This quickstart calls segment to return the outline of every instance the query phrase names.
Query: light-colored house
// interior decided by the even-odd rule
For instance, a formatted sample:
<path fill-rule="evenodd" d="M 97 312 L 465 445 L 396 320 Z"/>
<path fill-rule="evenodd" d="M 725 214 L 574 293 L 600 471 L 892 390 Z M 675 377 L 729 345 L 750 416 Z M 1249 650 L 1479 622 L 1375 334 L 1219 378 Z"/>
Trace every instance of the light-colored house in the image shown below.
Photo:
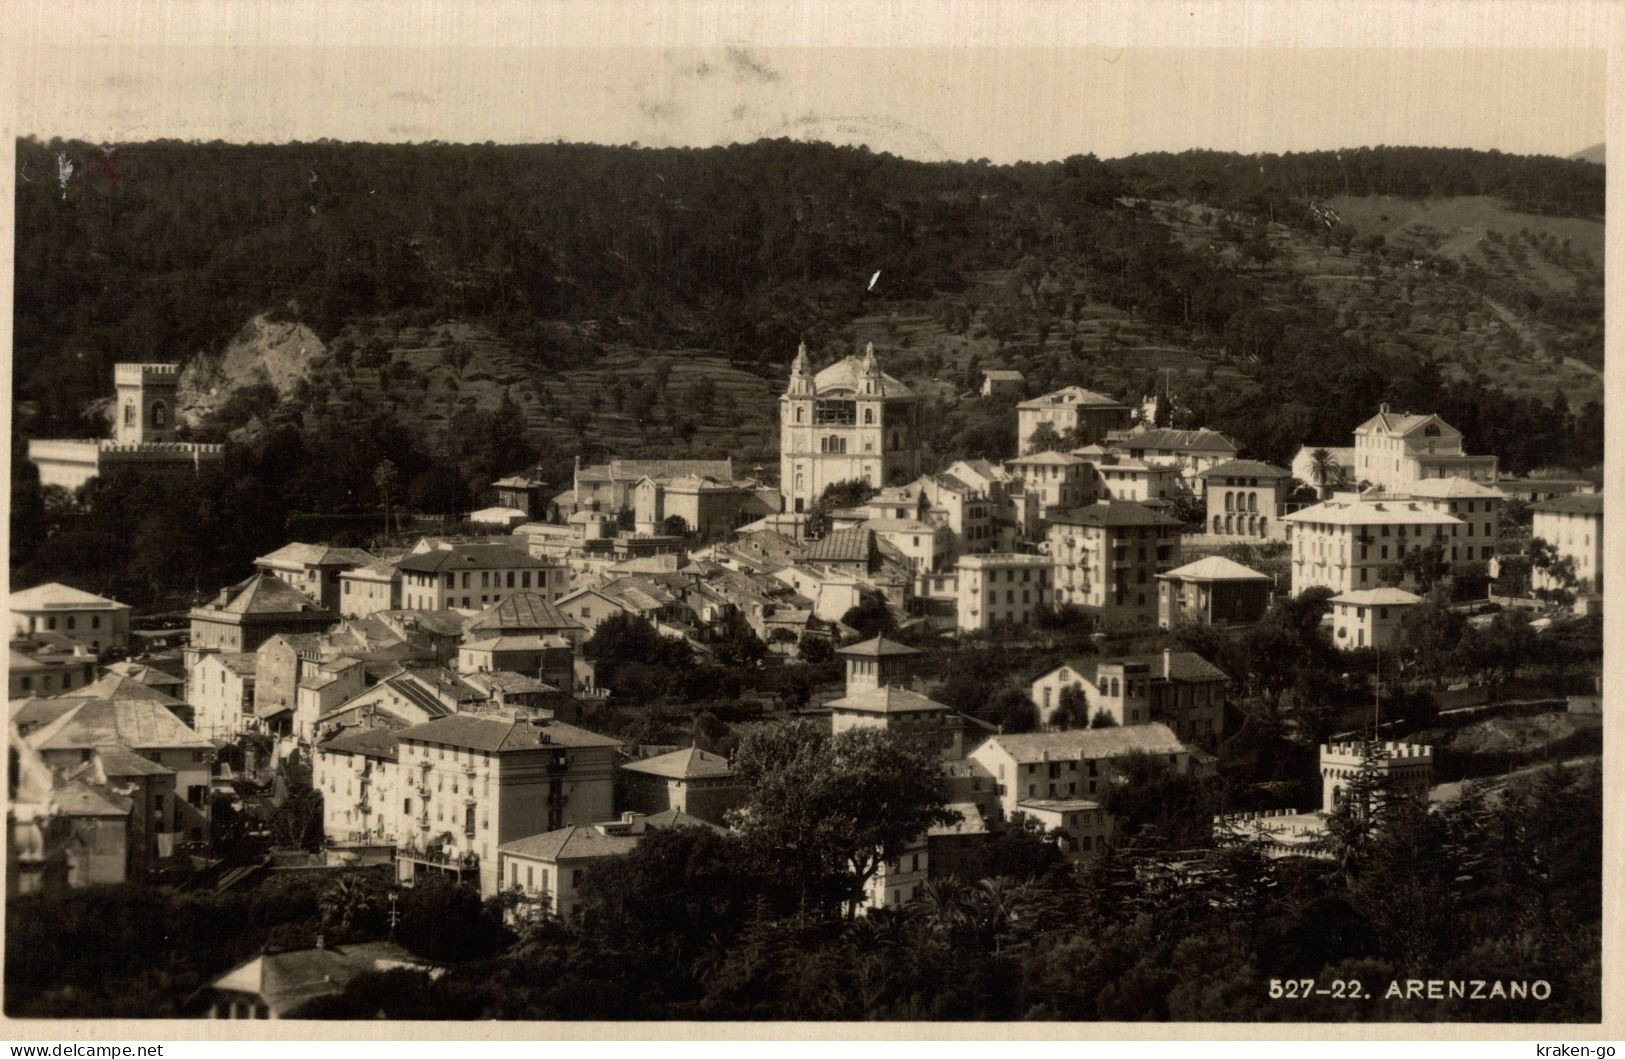
<path fill-rule="evenodd" d="M 329 840 L 341 843 L 374 842 L 393 845 L 395 838 L 388 809 L 406 796 L 406 785 L 398 761 L 398 724 L 355 725 L 316 745 L 312 758 L 312 785 L 323 797 L 324 834 Z"/>
<path fill-rule="evenodd" d="M 8 597 L 14 639 L 37 633 L 58 633 L 84 644 L 98 654 L 127 649 L 129 640 L 130 606 L 59 583 L 52 582 L 15 592 Z"/>
<path fill-rule="evenodd" d="M 676 810 L 645 816 L 628 812 L 618 819 L 590 824 L 572 825 L 503 843 L 499 851 L 499 890 L 517 892 L 521 899 L 547 914 L 560 918 L 570 918 L 580 906 L 583 880 L 595 865 L 631 852 L 648 830 L 681 827 L 715 827 L 707 822 Z"/>
<path fill-rule="evenodd" d="M 1402 621 L 1411 608 L 1422 602 L 1422 598 L 1398 588 L 1382 587 L 1337 595 L 1330 600 L 1333 626 L 1333 643 L 1341 649 L 1378 648 L 1392 647 L 1398 640 Z"/>
<path fill-rule="evenodd" d="M 1142 426 L 1138 428 L 1113 433 L 1107 440 L 1107 446 L 1111 451 L 1149 463 L 1170 465 L 1178 468 L 1190 491 L 1199 495 L 1203 487 L 1202 472 L 1236 458 L 1240 447 L 1234 439 L 1216 431 L 1201 429 L 1188 430 Z"/>
<path fill-rule="evenodd" d="M 993 735 L 967 754 L 994 777 L 1000 809 L 1006 819 L 1012 819 L 1024 800 L 1085 798 L 1103 801 L 1116 784 L 1130 758 L 1140 756 L 1165 763 L 1175 773 L 1199 771 L 1197 757 L 1165 724 L 1146 724 L 1123 727 Z"/>
<path fill-rule="evenodd" d="M 1153 463 L 1109 452 L 1096 454 L 1092 446 L 1076 450 L 1073 454 L 1086 460 L 1088 467 L 1086 477 L 1090 479 L 1087 492 L 1095 499 L 1131 500 L 1140 502 L 1171 499 L 1189 493 L 1178 467 L 1164 463 Z"/>
<path fill-rule="evenodd" d="M 186 695 L 194 713 L 194 727 L 204 738 L 229 740 L 254 727 L 254 695 L 258 655 L 252 652 L 225 653 L 217 652 L 203 655 L 190 670 Z"/>
<path fill-rule="evenodd" d="M 1047 424 L 1058 434 L 1064 436 L 1071 430 L 1074 444 L 1089 444 L 1102 441 L 1108 432 L 1125 428 L 1130 424 L 1132 413 L 1128 406 L 1111 398 L 1078 386 L 1069 386 L 1017 404 L 1017 454 L 1030 453 L 1032 437 L 1041 424 Z"/>
<path fill-rule="evenodd" d="M 746 790 L 736 779 L 729 759 L 694 747 L 689 747 L 656 756 L 623 763 L 620 767 L 624 806 L 629 810 L 646 816 L 669 811 L 678 811 L 719 826 L 725 823 L 725 814 L 743 799 Z"/>
<path fill-rule="evenodd" d="M 398 876 L 407 886 L 426 873 L 439 872 L 478 879 L 482 895 L 490 897 L 499 890 L 497 847 L 528 835 L 608 818 L 612 812 L 617 740 L 554 720 L 460 713 L 397 731 L 399 764 L 408 792 L 388 809 L 397 847 Z"/>
<path fill-rule="evenodd" d="M 1461 477 L 1492 485 L 1498 477 L 1498 462 L 1496 456 L 1472 456 L 1464 453 L 1461 433 L 1434 414 L 1393 413 L 1385 402 L 1376 414 L 1355 429 L 1353 476 L 1357 485 L 1371 485 L 1381 487 L 1391 493 L 1403 493 L 1416 481 L 1429 478 Z"/>
<path fill-rule="evenodd" d="M 1097 856 L 1110 844 L 1112 832 L 1112 818 L 1098 801 L 1077 798 L 1039 799 L 1019 801 L 1015 813 L 1016 817 L 1033 820 L 1051 834 L 1066 860 L 1075 863 Z"/>
<path fill-rule="evenodd" d="M 1461 523 L 1448 547 L 1447 557 L 1452 563 L 1487 562 L 1495 556 L 1499 532 L 1499 517 L 1506 498 L 1498 488 L 1465 478 L 1452 476 L 1420 479 L 1411 483 L 1405 490 L 1404 496 L 1459 518 Z"/>
<path fill-rule="evenodd" d="M 364 618 L 382 611 L 398 609 L 401 605 L 401 575 L 397 567 L 397 559 L 382 559 L 345 571 L 340 574 L 340 611 L 346 618 Z"/>
<path fill-rule="evenodd" d="M 190 609 L 189 615 L 191 629 L 189 647 L 193 652 L 208 649 L 230 653 L 254 652 L 271 637 L 281 634 L 300 634 L 322 632 L 337 621 L 338 614 L 321 606 L 300 590 L 271 575 L 261 572 L 242 582 L 222 590 L 211 603 Z"/>
<path fill-rule="evenodd" d="M 1158 575 L 1159 626 L 1166 629 L 1186 623 L 1223 626 L 1244 625 L 1259 621 L 1268 608 L 1273 587 L 1271 577 L 1215 554 Z"/>
<path fill-rule="evenodd" d="M 363 974 L 399 969 L 430 970 L 429 966 L 392 942 L 372 942 L 334 947 L 319 943 L 317 948 L 277 952 L 262 952 L 212 981 L 188 1000 L 188 1008 L 209 1019 L 280 1019 L 298 1016 L 299 1009 L 312 1001 L 341 993 L 351 980 Z"/>
<path fill-rule="evenodd" d="M 957 604 L 957 628 L 962 632 L 980 632 L 1002 627 L 1029 627 L 1035 624 L 1039 614 L 1054 603 L 1051 581 L 1054 570 L 1050 556 L 1006 553 L 961 556 L 956 565 L 955 593 Z"/>
<path fill-rule="evenodd" d="M 487 607 L 513 592 L 533 589 L 555 599 L 567 580 L 565 567 L 536 557 L 507 543 L 453 543 L 439 542 L 402 557 L 396 565 L 401 575 L 401 601 L 406 609 L 439 610 L 454 609 L 473 610 Z"/>
<path fill-rule="evenodd" d="M 15 699 L 38 695 L 49 696 L 70 692 L 94 682 L 97 670 L 97 655 L 90 646 L 64 635 L 46 632 L 14 637 L 9 645 L 8 681 L 10 698 Z"/>
<path fill-rule="evenodd" d="M 1043 723 L 1049 724 L 1061 702 L 1061 692 L 1070 687 L 1083 691 L 1086 701 L 1085 716 L 1073 719 L 1073 728 L 1089 724 L 1102 711 L 1119 727 L 1156 723 L 1169 726 L 1180 740 L 1212 744 L 1223 734 L 1223 707 L 1230 678 L 1221 670 L 1194 652 L 1166 650 L 1158 653 L 1131 656 L 1087 657 L 1065 661 L 1033 680 L 1029 693 Z"/>
<path fill-rule="evenodd" d="M 1603 493 L 1556 497 L 1533 506 L 1531 536 L 1549 543 L 1559 556 L 1572 559 L 1576 579 L 1581 590 L 1599 593 L 1603 592 Z M 1532 586 L 1537 589 L 1559 587 L 1545 570 L 1535 569 L 1532 573 Z"/>
<path fill-rule="evenodd" d="M 1200 473 L 1206 492 L 1205 530 L 1211 535 L 1238 539 L 1261 540 L 1285 537 L 1280 519 L 1290 512 L 1288 501 L 1291 491 L 1291 476 L 1288 470 L 1257 460 L 1229 460 L 1210 467 Z"/>
<path fill-rule="evenodd" d="M 1457 543 L 1463 520 L 1426 502 L 1391 497 L 1377 491 L 1362 494 L 1340 493 L 1328 500 L 1285 516 L 1291 548 L 1292 592 L 1298 594 L 1311 587 L 1322 586 L 1340 593 L 1379 587 L 1385 571 L 1396 568 L 1409 552 L 1437 545 L 1448 561 L 1451 546 Z"/>
<path fill-rule="evenodd" d="M 1182 524 L 1175 518 L 1132 501 L 1113 500 L 1052 516 L 1047 533 L 1048 553 L 1054 565 L 1055 605 L 1075 605 L 1107 627 L 1151 626 L 1157 622 L 1159 605 L 1156 575 L 1170 571 L 1179 564 Z"/>
<path fill-rule="evenodd" d="M 909 688 L 920 651 L 882 636 L 841 648 L 835 653 L 846 662 L 845 694 L 825 704 L 830 711 L 832 735 L 854 728 L 878 728 L 910 736 L 951 760 L 963 757 L 963 730 L 959 716 L 949 707 Z"/>
<path fill-rule="evenodd" d="M 1034 453 L 1006 461 L 1005 467 L 1012 477 L 1021 482 L 1024 488 L 1037 494 L 1042 512 L 1046 517 L 1052 512 L 1081 506 L 1092 502 L 1096 498 L 1090 464 L 1083 458 L 1067 452 L 1047 451 Z"/>
<path fill-rule="evenodd" d="M 376 557 L 361 549 L 294 542 L 256 559 L 254 563 L 256 568 L 303 592 L 327 611 L 341 611 L 341 574 L 375 563 Z"/>
<path fill-rule="evenodd" d="M 1010 369 L 989 369 L 984 372 L 980 393 L 981 397 L 1007 396 L 1012 395 L 1019 396 L 1024 392 L 1025 380 L 1022 372 Z"/>

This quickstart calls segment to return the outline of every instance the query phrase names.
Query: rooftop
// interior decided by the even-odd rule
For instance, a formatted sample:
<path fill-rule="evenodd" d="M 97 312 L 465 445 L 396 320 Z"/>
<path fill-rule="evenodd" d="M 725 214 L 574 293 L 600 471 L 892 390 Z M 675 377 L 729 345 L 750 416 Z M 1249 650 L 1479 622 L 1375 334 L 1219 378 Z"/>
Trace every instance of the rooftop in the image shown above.
<path fill-rule="evenodd" d="M 375 561 L 375 556 L 361 549 L 293 542 L 255 560 L 256 564 L 295 564 L 303 566 L 362 566 Z"/>
<path fill-rule="evenodd" d="M 129 606 L 61 583 L 52 582 L 9 594 L 8 607 L 17 612 L 40 610 L 111 609 L 130 610 Z"/>
<path fill-rule="evenodd" d="M 82 699 L 76 707 L 43 726 L 31 738 L 32 745 L 41 750 L 85 749 L 118 744 L 134 749 L 211 749 L 212 745 L 184 723 L 163 704 L 149 700 Z"/>
<path fill-rule="evenodd" d="M 358 727 L 320 743 L 318 749 L 328 752 L 351 754 L 391 761 L 397 760 L 398 752 L 399 734 L 397 730 L 385 727 Z"/>
<path fill-rule="evenodd" d="M 814 388 L 819 395 L 838 394 L 843 391 L 859 392 L 865 373 L 865 358 L 853 355 L 836 362 L 817 372 L 814 378 Z M 875 368 L 875 373 L 880 381 L 879 390 L 883 397 L 912 397 L 912 391 L 899 380 Z"/>
<path fill-rule="evenodd" d="M 460 714 L 452 715 L 408 728 L 397 734 L 401 740 L 457 747 L 495 753 L 535 749 L 549 746 L 569 748 L 616 747 L 621 741 L 561 722 L 549 721 L 544 723 Z"/>
<path fill-rule="evenodd" d="M 1165 724 L 1155 723 L 1109 728 L 1072 730 L 1057 732 L 993 735 L 987 742 L 1004 750 L 1018 763 L 1058 760 L 1115 758 L 1136 753 L 1173 754 L 1186 752 L 1186 747 Z"/>
<path fill-rule="evenodd" d="M 837 655 L 855 658 L 903 657 L 922 654 L 919 650 L 894 640 L 889 639 L 882 635 L 871 639 L 837 649 Z"/>
<path fill-rule="evenodd" d="M 1157 576 L 1161 578 L 1195 581 L 1237 581 L 1248 580 L 1269 581 L 1268 575 L 1253 570 L 1239 563 L 1221 556 L 1208 556 Z"/>
<path fill-rule="evenodd" d="M 1506 495 L 1499 490 L 1460 476 L 1420 479 L 1406 485 L 1403 490 L 1404 494 L 1432 499 L 1504 499 Z"/>
<path fill-rule="evenodd" d="M 504 543 L 470 545 L 458 544 L 443 548 L 438 547 L 410 554 L 402 558 L 397 565 L 402 572 L 431 573 L 501 569 L 529 569 L 551 567 L 551 563 L 533 557 L 523 550 Z"/>
<path fill-rule="evenodd" d="M 1170 450 L 1175 451 L 1236 453 L 1239 449 L 1238 443 L 1224 434 L 1207 429 L 1181 430 L 1166 428 L 1151 428 L 1130 435 L 1114 443 L 1113 447 L 1131 451 L 1148 450 Z"/>
<path fill-rule="evenodd" d="M 1400 589 L 1391 587 L 1381 587 L 1344 593 L 1331 598 L 1332 603 L 1343 603 L 1364 606 L 1400 606 L 1422 603 L 1422 597 Z"/>
<path fill-rule="evenodd" d="M 805 562 L 868 562 L 873 552 L 872 531 L 866 528 L 859 527 L 849 529 L 835 530 L 806 547 L 801 557 Z"/>
<path fill-rule="evenodd" d="M 1106 408 L 1126 408 L 1127 406 L 1112 398 L 1084 388 L 1080 386 L 1069 386 L 1035 398 L 1021 402 L 1017 407 L 1022 409 L 1045 408 L 1060 405 L 1069 405 L 1090 406 Z"/>
<path fill-rule="evenodd" d="M 623 764 L 621 769 L 672 779 L 724 778 L 733 776 L 733 770 L 727 758 L 695 747 L 690 747 L 657 756 Z"/>
<path fill-rule="evenodd" d="M 1290 471 L 1265 462 L 1253 460 L 1229 460 L 1201 472 L 1200 478 L 1221 477 L 1286 478 L 1292 476 Z"/>
<path fill-rule="evenodd" d="M 273 576 L 262 572 L 222 591 L 211 605 L 203 608 L 194 608 L 194 615 L 200 611 L 243 615 L 252 614 L 287 614 L 296 613 L 316 615 L 329 613 L 304 593 Z"/>
<path fill-rule="evenodd" d="M 1138 502 L 1127 500 L 1108 500 L 1098 502 L 1090 506 L 1057 513 L 1048 520 L 1052 523 L 1085 526 L 1183 526 L 1180 520 L 1154 510 Z"/>
<path fill-rule="evenodd" d="M 1530 511 L 1537 512 L 1584 515 L 1601 517 L 1604 510 L 1603 493 L 1576 494 L 1557 497 L 1532 505 Z"/>
<path fill-rule="evenodd" d="M 487 608 L 467 623 L 464 630 L 469 634 L 489 634 L 512 629 L 581 629 L 580 623 L 568 617 L 544 594 L 538 592 L 521 591 L 511 593 Z"/>
<path fill-rule="evenodd" d="M 631 851 L 637 844 L 640 836 L 633 834 L 607 834 L 592 825 L 575 825 L 503 843 L 498 848 L 500 853 L 553 862 L 622 855 Z"/>
<path fill-rule="evenodd" d="M 948 711 L 949 707 L 926 696 L 903 688 L 889 685 L 881 687 L 861 689 L 830 701 L 826 705 L 829 709 L 868 713 L 893 714 L 903 713 Z"/>
<path fill-rule="evenodd" d="M 1334 498 L 1286 515 L 1282 520 L 1297 523 L 1314 523 L 1338 525 L 1409 524 L 1446 525 L 1460 524 L 1461 519 L 1416 501 L 1383 497 L 1379 498 L 1367 497 Z"/>

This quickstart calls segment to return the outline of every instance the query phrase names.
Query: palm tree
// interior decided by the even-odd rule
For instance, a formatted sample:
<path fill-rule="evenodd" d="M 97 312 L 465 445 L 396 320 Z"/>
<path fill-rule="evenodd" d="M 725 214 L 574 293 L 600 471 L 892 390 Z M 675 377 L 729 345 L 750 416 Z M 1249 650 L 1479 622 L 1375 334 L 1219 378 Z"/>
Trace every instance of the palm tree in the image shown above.
<path fill-rule="evenodd" d="M 1320 489 L 1321 499 L 1328 499 L 1335 487 L 1346 484 L 1348 476 L 1347 469 L 1339 463 L 1327 448 L 1318 448 L 1311 453 L 1311 466 L 1310 473 L 1315 485 Z"/>
<path fill-rule="evenodd" d="M 375 895 L 363 879 L 352 875 L 347 875 L 340 878 L 325 892 L 320 901 L 323 928 L 341 935 L 346 934 L 352 929 L 359 918 L 372 909 Z"/>

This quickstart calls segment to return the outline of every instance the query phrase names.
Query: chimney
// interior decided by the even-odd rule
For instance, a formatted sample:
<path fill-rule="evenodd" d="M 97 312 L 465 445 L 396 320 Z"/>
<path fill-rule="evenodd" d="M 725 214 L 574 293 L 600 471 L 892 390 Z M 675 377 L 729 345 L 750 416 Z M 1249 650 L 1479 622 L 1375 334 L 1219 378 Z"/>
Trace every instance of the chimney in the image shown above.
<path fill-rule="evenodd" d="M 325 938 L 324 934 L 319 932 L 316 936 L 315 941 L 315 948 L 318 950 L 325 950 Z"/>
<path fill-rule="evenodd" d="M 1166 678 L 1171 676 L 1171 670 L 1172 650 L 1169 648 L 1164 648 L 1162 653 L 1163 669 L 1163 676 Z"/>
<path fill-rule="evenodd" d="M 1382 402 L 1379 407 L 1379 413 L 1385 415 L 1389 413 L 1389 404 L 1386 402 Z"/>

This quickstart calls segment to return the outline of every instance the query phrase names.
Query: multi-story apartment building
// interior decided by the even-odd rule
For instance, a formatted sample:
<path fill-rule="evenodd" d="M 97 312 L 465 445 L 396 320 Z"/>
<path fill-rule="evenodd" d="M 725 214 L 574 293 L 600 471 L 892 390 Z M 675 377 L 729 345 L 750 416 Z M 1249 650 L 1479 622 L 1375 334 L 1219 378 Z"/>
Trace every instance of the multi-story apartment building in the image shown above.
<path fill-rule="evenodd" d="M 1053 512 L 1087 505 L 1095 500 L 1095 486 L 1090 464 L 1083 458 L 1066 452 L 1044 451 L 1005 461 L 1005 470 L 1027 490 L 1037 494 L 1042 515 L 1047 518 Z"/>
<path fill-rule="evenodd" d="M 324 608 L 304 593 L 265 573 L 256 573 L 252 578 L 222 590 L 211 603 L 193 608 L 189 613 L 191 627 L 189 649 L 199 654 L 206 649 L 230 653 L 254 652 L 271 637 L 281 634 L 320 633 L 338 620 L 337 613 Z"/>
<path fill-rule="evenodd" d="M 1089 463 L 1087 477 L 1092 478 L 1090 490 L 1097 498 L 1141 501 L 1164 500 L 1186 495 L 1188 491 L 1178 468 L 1172 464 L 1148 462 L 1112 453 L 1100 453 L 1095 445 L 1074 452 Z"/>
<path fill-rule="evenodd" d="M 1463 477 L 1421 478 L 1407 486 L 1403 496 L 1459 518 L 1461 523 L 1447 549 L 1449 561 L 1464 563 L 1476 561 L 1486 562 L 1495 556 L 1499 532 L 1499 520 L 1506 496 L 1498 489 Z"/>
<path fill-rule="evenodd" d="M 325 838 L 336 843 L 372 843 L 392 846 L 396 838 L 389 807 L 402 803 L 406 784 L 399 762 L 398 728 L 384 725 L 357 726 L 316 745 L 312 758 L 312 786 L 322 795 Z"/>
<path fill-rule="evenodd" d="M 340 587 L 339 610 L 346 618 L 364 618 L 378 612 L 397 609 L 401 606 L 401 575 L 395 559 L 381 559 L 371 563 L 344 571 L 339 576 Z"/>
<path fill-rule="evenodd" d="M 1205 484 L 1206 498 L 1205 530 L 1212 535 L 1256 540 L 1285 537 L 1280 519 L 1289 512 L 1287 503 L 1291 488 L 1291 475 L 1287 470 L 1264 462 L 1252 460 L 1229 460 L 1202 471 L 1199 476 Z"/>
<path fill-rule="evenodd" d="M 924 514 L 927 520 L 945 525 L 953 535 L 954 552 L 958 555 L 1000 550 L 996 511 L 993 501 L 970 484 L 948 472 L 922 476 L 915 484 L 928 505 Z"/>
<path fill-rule="evenodd" d="M 1047 539 L 1050 560 L 1054 565 L 1054 601 L 1057 606 L 1073 604 L 1111 628 L 1155 625 L 1158 613 L 1157 575 L 1170 570 L 1179 563 L 1181 523 L 1177 519 L 1132 501 L 1112 500 L 1057 515 L 1050 520 Z"/>
<path fill-rule="evenodd" d="M 1199 495 L 1203 487 L 1202 472 L 1236 458 L 1239 451 L 1239 444 L 1227 435 L 1207 429 L 1177 429 L 1142 426 L 1132 430 L 1112 432 L 1106 443 L 1108 449 L 1122 455 L 1148 463 L 1173 466 L 1179 470 L 1190 492 Z"/>
<path fill-rule="evenodd" d="M 557 721 L 534 718 L 463 713 L 403 729 L 397 733 L 402 795 L 389 806 L 386 822 L 396 840 L 399 879 L 408 884 L 427 872 L 446 872 L 478 880 L 482 896 L 493 896 L 498 890 L 498 845 L 569 825 L 603 821 L 612 815 L 617 740 Z"/>
<path fill-rule="evenodd" d="M 1197 770 L 1197 759 L 1165 724 L 1146 724 L 1124 727 L 994 735 L 967 754 L 993 776 L 999 809 L 1006 820 L 1014 819 L 1024 801 L 1083 798 L 1103 801 L 1118 781 L 1121 767 L 1132 757 L 1144 754 L 1166 762 L 1171 771 L 1186 774 Z"/>
<path fill-rule="evenodd" d="M 735 777 L 731 761 L 721 755 L 691 747 L 622 764 L 620 775 L 623 806 L 626 810 L 648 815 L 671 811 L 681 812 L 717 825 L 724 825 L 727 812 L 739 804 L 746 790 Z"/>
<path fill-rule="evenodd" d="M 1059 435 L 1066 436 L 1070 430 L 1073 444 L 1080 445 L 1096 443 L 1104 439 L 1108 432 L 1125 428 L 1129 425 L 1132 413 L 1128 406 L 1111 398 L 1077 386 L 1070 386 L 1017 404 L 1018 456 L 1030 453 L 1032 437 L 1042 424 L 1047 424 Z"/>
<path fill-rule="evenodd" d="M 59 583 L 53 582 L 14 592 L 8 598 L 14 638 L 39 633 L 57 633 L 84 644 L 97 654 L 125 650 L 128 646 L 131 608 L 127 605 Z"/>
<path fill-rule="evenodd" d="M 858 479 L 878 488 L 902 484 L 917 479 L 920 472 L 918 398 L 903 383 L 881 371 L 871 343 L 862 357 L 849 356 L 813 374 L 804 345 L 800 348 L 792 364 L 788 388 L 780 398 L 780 486 L 786 511 L 808 511 L 829 485 Z"/>
<path fill-rule="evenodd" d="M 1545 541 L 1554 548 L 1558 556 L 1572 559 L 1576 581 L 1582 591 L 1603 593 L 1603 493 L 1556 497 L 1533 506 L 1531 537 Z M 1537 569 L 1532 572 L 1532 588 L 1543 589 L 1560 587 L 1546 570 Z"/>
<path fill-rule="evenodd" d="M 421 610 L 480 609 L 500 601 L 506 594 L 534 589 L 556 600 L 568 581 L 568 572 L 564 566 L 533 557 L 527 552 L 507 543 L 441 543 L 433 544 L 402 557 L 397 564 L 401 577 L 401 600 L 404 608 Z"/>
<path fill-rule="evenodd" d="M 1009 553 L 961 556 L 956 567 L 957 627 L 961 632 L 982 632 L 1001 627 L 1031 626 L 1041 611 L 1054 603 L 1051 582 L 1053 566 L 1049 556 Z"/>
<path fill-rule="evenodd" d="M 1406 492 L 1415 481 L 1430 478 L 1464 477 L 1482 483 L 1493 483 L 1499 475 L 1495 456 L 1472 456 L 1464 453 L 1462 434 L 1434 414 L 1391 413 L 1386 403 L 1381 405 L 1378 413 L 1355 429 L 1353 477 L 1355 484 L 1379 486 L 1391 493 Z"/>
<path fill-rule="evenodd" d="M 1447 560 L 1463 521 L 1459 518 L 1422 501 L 1371 494 L 1339 493 L 1334 498 L 1285 516 L 1291 548 L 1292 592 L 1296 594 L 1319 585 L 1340 593 L 1380 587 L 1385 571 L 1399 572 L 1399 563 L 1412 551 L 1438 544 Z"/>
<path fill-rule="evenodd" d="M 255 727 L 254 700 L 258 654 L 253 652 L 233 653 L 215 652 L 202 656 L 189 671 L 186 694 L 188 703 L 194 710 L 194 727 L 204 738 L 230 740 L 240 733 Z"/>

